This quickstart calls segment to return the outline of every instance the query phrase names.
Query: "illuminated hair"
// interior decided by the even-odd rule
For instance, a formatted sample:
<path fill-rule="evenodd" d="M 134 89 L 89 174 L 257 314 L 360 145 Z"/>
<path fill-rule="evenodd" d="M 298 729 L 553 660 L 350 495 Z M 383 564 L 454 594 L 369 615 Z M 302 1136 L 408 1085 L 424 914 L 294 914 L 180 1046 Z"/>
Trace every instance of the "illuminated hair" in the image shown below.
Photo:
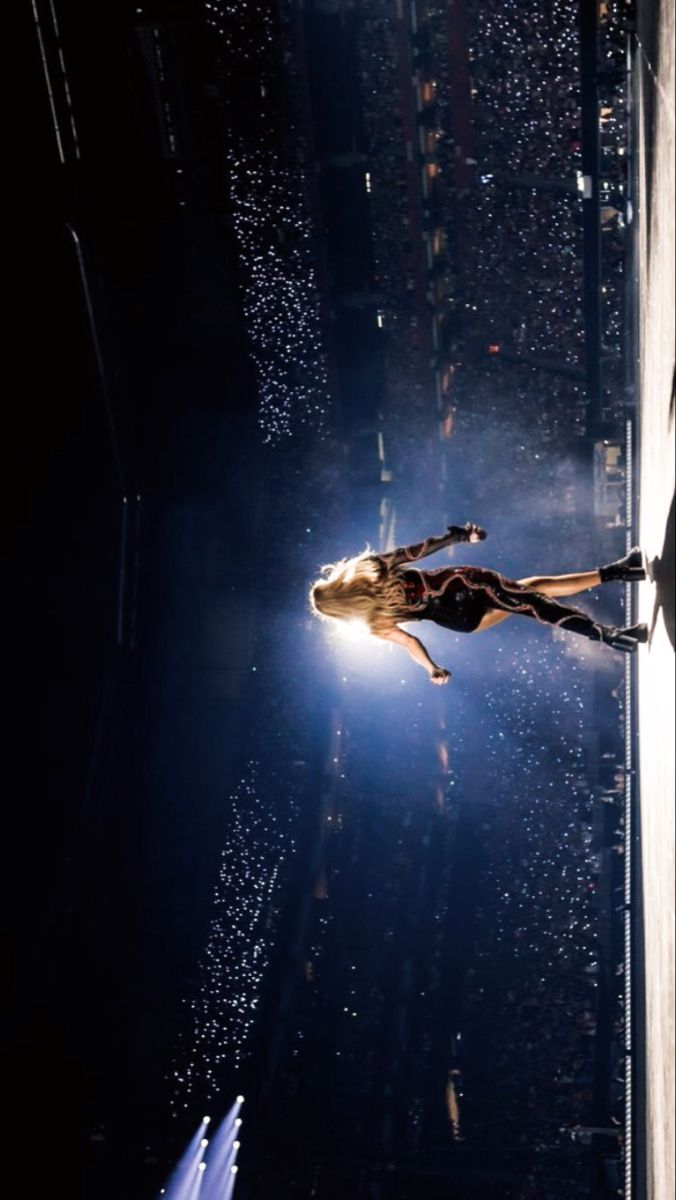
<path fill-rule="evenodd" d="M 403 585 L 397 574 L 386 566 L 385 561 L 377 556 L 367 547 L 362 553 L 354 557 L 323 566 L 320 570 L 325 578 L 317 580 L 310 589 L 309 597 L 311 609 L 319 618 L 348 621 L 361 620 L 373 634 L 388 632 L 398 621 L 410 619 L 407 610 Z"/>

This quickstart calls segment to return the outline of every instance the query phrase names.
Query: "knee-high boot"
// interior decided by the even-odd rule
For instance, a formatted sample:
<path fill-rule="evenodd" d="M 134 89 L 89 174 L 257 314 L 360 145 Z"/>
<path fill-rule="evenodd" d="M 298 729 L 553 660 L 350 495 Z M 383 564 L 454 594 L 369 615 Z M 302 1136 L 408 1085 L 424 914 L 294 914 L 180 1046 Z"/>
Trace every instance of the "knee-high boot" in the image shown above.
<path fill-rule="evenodd" d="M 599 568 L 599 572 L 602 583 L 613 581 L 621 581 L 638 582 L 646 579 L 646 567 L 645 556 L 639 547 L 633 547 L 625 557 L 615 562 Z"/>

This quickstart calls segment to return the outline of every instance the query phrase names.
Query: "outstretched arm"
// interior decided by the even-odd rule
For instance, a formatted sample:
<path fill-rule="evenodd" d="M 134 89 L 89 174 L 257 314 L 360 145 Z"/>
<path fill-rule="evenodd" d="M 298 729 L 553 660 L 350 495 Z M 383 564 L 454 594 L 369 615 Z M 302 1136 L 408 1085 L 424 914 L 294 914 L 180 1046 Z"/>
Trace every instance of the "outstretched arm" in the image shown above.
<path fill-rule="evenodd" d="M 393 642 L 404 647 L 415 661 L 425 668 L 428 673 L 431 682 L 437 685 L 441 685 L 447 683 L 452 674 L 444 668 L 437 665 L 430 657 L 421 641 L 400 628 L 396 626 L 386 634 L 377 635 L 385 640 Z"/>
<path fill-rule="evenodd" d="M 447 546 L 461 542 L 475 542 L 485 539 L 487 533 L 475 524 L 469 522 L 464 526 L 448 526 L 446 534 L 439 536 L 427 538 L 422 542 L 404 547 L 400 547 L 389 553 L 381 554 L 377 556 L 386 563 L 388 567 L 399 566 L 426 557 Z"/>

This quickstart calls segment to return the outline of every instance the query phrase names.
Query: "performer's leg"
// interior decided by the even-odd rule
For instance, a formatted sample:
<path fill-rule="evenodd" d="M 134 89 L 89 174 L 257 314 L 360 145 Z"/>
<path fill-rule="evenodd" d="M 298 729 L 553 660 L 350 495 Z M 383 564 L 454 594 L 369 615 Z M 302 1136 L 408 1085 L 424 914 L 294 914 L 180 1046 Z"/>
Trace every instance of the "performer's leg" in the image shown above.
<path fill-rule="evenodd" d="M 522 615 L 534 618 L 539 622 L 564 628 L 595 641 L 603 640 L 605 627 L 581 610 L 561 604 L 557 600 L 538 591 L 525 588 L 513 593 L 508 587 L 497 592 L 498 603 L 503 603 L 513 609 L 515 600 Z"/>
<path fill-rule="evenodd" d="M 646 572 L 643 553 L 636 546 L 625 558 L 607 566 L 588 572 L 554 576 L 529 577 L 518 581 L 523 585 L 549 596 L 567 596 L 596 587 L 606 582 L 619 581 L 637 582 L 646 578 Z"/>
<path fill-rule="evenodd" d="M 601 581 L 599 571 L 588 572 L 556 576 L 541 576 L 524 578 L 518 581 L 521 586 L 550 597 L 573 595 L 599 585 Z M 509 612 L 491 608 L 482 619 L 475 632 L 483 631 L 500 623 L 513 614 Z"/>
<path fill-rule="evenodd" d="M 551 597 L 568 596 L 599 586 L 601 582 L 600 572 L 596 570 L 587 572 L 554 576 L 542 576 L 525 578 L 517 581 L 523 586 Z"/>
<path fill-rule="evenodd" d="M 489 609 L 478 626 L 479 631 L 496 624 L 503 614 L 518 614 L 528 616 L 542 623 L 560 627 L 594 641 L 603 641 L 620 649 L 633 649 L 637 640 L 644 641 L 648 630 L 639 625 L 626 632 L 594 621 L 588 614 L 578 609 L 560 604 L 556 599 L 496 574 L 490 579 L 486 579 L 482 591 Z"/>
<path fill-rule="evenodd" d="M 476 628 L 473 632 L 479 632 L 491 628 L 512 616 L 512 613 L 495 609 L 490 609 L 485 614 Z"/>

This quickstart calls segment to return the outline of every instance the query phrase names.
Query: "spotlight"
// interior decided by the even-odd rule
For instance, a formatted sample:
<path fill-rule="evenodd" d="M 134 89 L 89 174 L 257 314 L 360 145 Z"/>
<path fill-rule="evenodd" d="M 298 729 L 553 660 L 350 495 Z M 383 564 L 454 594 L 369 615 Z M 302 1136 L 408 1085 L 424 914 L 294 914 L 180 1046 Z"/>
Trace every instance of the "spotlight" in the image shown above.
<path fill-rule="evenodd" d="M 200 1145 L 203 1147 L 207 1147 L 209 1143 L 207 1138 L 203 1138 L 201 1141 Z"/>
<path fill-rule="evenodd" d="M 237 1103 L 239 1104 L 243 1104 L 244 1102 L 244 1096 L 240 1094 L 236 1098 Z"/>
<path fill-rule="evenodd" d="M 368 626 L 362 619 L 357 618 L 336 623 L 335 627 L 331 626 L 331 632 L 340 638 L 350 641 L 361 641 L 370 636 L 370 631 Z"/>
<path fill-rule="evenodd" d="M 205 1116 L 203 1119 L 203 1124 L 209 1124 L 211 1120 L 210 1116 Z"/>
<path fill-rule="evenodd" d="M 241 1118 L 237 1118 L 235 1121 L 235 1125 L 238 1127 L 241 1126 L 241 1125 L 243 1122 Z"/>
<path fill-rule="evenodd" d="M 238 1167 L 236 1164 L 231 1167 L 231 1173 L 235 1175 L 238 1171 Z"/>
<path fill-rule="evenodd" d="M 203 1161 L 199 1163 L 198 1168 L 202 1172 L 206 1170 L 207 1164 Z"/>
<path fill-rule="evenodd" d="M 237 1140 L 233 1142 L 233 1148 L 235 1151 L 239 1150 L 241 1143 Z"/>

